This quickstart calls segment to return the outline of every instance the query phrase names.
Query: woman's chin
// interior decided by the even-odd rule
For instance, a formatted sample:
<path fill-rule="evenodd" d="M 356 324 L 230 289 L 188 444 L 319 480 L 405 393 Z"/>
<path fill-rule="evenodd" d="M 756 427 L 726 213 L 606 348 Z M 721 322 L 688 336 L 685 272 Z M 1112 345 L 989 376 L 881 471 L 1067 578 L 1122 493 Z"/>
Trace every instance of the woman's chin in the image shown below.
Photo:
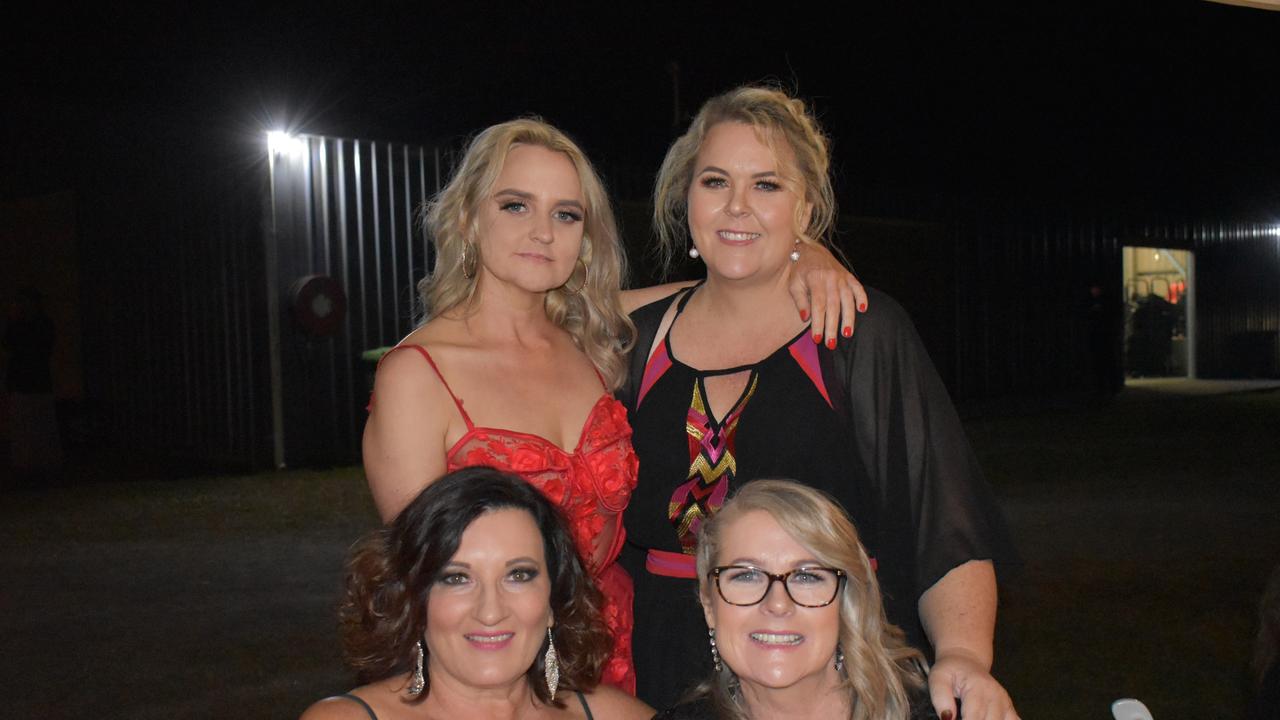
<path fill-rule="evenodd" d="M 784 690 L 803 683 L 819 683 L 824 673 L 810 671 L 787 664 L 767 664 L 762 666 L 753 668 L 749 671 L 749 675 L 739 674 L 739 680 L 745 685 L 753 685 L 757 690 L 765 692 Z"/>
<path fill-rule="evenodd" d="M 708 278 L 713 277 L 723 282 L 736 283 L 758 282 L 762 280 L 774 280 L 780 278 L 786 270 L 786 265 L 774 268 L 766 267 L 759 263 L 753 262 L 751 263 L 727 263 L 715 266 L 708 266 Z"/>

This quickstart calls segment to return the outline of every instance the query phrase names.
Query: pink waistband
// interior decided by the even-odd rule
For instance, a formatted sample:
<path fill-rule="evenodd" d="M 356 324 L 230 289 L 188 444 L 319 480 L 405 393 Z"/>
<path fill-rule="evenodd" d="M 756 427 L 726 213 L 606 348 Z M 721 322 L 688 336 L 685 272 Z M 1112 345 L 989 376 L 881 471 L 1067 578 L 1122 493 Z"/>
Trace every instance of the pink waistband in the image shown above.
<path fill-rule="evenodd" d="M 668 577 L 690 579 L 697 579 L 695 556 L 680 553 L 651 549 L 647 551 L 646 564 L 646 570 L 651 574 Z"/>

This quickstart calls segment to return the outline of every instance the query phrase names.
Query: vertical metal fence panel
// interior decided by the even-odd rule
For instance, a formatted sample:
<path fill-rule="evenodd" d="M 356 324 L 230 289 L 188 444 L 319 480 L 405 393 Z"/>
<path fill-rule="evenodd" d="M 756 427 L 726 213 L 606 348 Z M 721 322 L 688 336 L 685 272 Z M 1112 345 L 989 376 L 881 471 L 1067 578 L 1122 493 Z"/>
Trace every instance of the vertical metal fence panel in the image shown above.
<path fill-rule="evenodd" d="M 315 260 L 309 269 L 282 260 L 275 282 L 280 292 L 295 285 L 303 273 L 331 276 L 346 296 L 348 313 L 332 335 L 321 338 L 308 335 L 287 311 L 293 299 L 282 293 L 278 312 L 280 353 L 285 362 L 279 380 L 290 406 L 282 408 L 283 465 L 317 465 L 356 461 L 372 367 L 361 359 L 362 352 L 394 343 L 412 328 L 416 280 L 429 264 L 425 245 L 419 253 L 413 218 L 419 201 L 437 190 L 424 182 L 438 173 L 424 164 L 437 154 L 415 146 L 312 136 L 307 138 L 313 151 L 296 160 L 297 168 L 283 168 L 279 158 L 271 202 L 278 207 L 303 208 L 301 215 L 278 212 L 275 232 L 265 236 L 279 254 L 295 253 Z"/>
<path fill-rule="evenodd" d="M 152 177 L 122 179 L 120 190 L 146 199 L 116 216 L 87 219 L 81 262 L 94 270 L 82 290 L 90 320 L 84 327 L 84 348 L 89 358 L 86 387 L 100 435 L 131 451 L 144 450 L 236 468 L 259 466 L 266 462 L 269 438 L 259 432 L 266 417 L 257 401 L 266 390 L 266 365 L 258 351 L 265 347 L 261 333 L 262 293 L 262 177 L 205 150 L 178 158 Z"/>
<path fill-rule="evenodd" d="M 1197 358 L 1200 376 L 1207 377 L 1242 378 L 1280 377 L 1280 237 L 1268 233 L 1268 228 L 1249 227 L 1236 229 L 1221 240 L 1205 241 L 1196 250 L 1197 289 Z"/>
<path fill-rule="evenodd" d="M 967 401 L 1009 396 L 1045 396 L 1077 394 L 1089 391 L 1088 319 L 1082 312 L 1088 283 L 1101 282 L 1111 294 L 1120 292 L 1121 250 L 1127 244 L 1192 250 L 1196 255 L 1196 311 L 1198 375 L 1202 377 L 1278 376 L 1280 363 L 1277 335 L 1280 325 L 1280 241 L 1273 228 L 1250 224 L 1228 228 L 1218 225 L 1168 221 L 1138 225 L 1096 221 L 1049 221 L 1038 223 L 957 224 L 955 315 L 956 320 L 954 376 L 946 379 L 959 400 Z"/>
<path fill-rule="evenodd" d="M 86 350 L 97 360 L 87 376 L 107 427 L 138 444 L 237 465 L 316 465 L 357 460 L 372 368 L 360 358 L 364 351 L 391 344 L 411 330 L 417 304 L 415 284 L 433 263 L 416 211 L 438 189 L 453 154 L 444 149 L 311 135 L 300 152 L 271 154 L 250 177 L 244 169 L 210 173 L 194 161 L 151 179 L 145 189 L 169 204 L 160 217 L 121 214 L 118 230 L 129 242 L 86 249 L 85 266 L 100 268 L 99 277 L 87 278 Z M 1099 281 L 1119 292 L 1122 246 L 1145 245 L 1193 250 L 1196 255 L 1197 363 L 1203 377 L 1280 375 L 1280 239 L 1269 226 L 1161 221 L 1139 225 L 1100 220 L 993 221 L 956 212 L 944 223 L 855 220 L 849 256 L 870 282 L 898 296 L 915 320 L 944 379 L 961 402 L 1009 396 L 1079 393 L 1088 386 L 1088 321 L 1082 310 L 1089 282 Z M 347 315 L 330 336 L 312 337 L 291 316 L 291 291 L 299 279 L 316 274 L 331 276 L 347 298 Z"/>

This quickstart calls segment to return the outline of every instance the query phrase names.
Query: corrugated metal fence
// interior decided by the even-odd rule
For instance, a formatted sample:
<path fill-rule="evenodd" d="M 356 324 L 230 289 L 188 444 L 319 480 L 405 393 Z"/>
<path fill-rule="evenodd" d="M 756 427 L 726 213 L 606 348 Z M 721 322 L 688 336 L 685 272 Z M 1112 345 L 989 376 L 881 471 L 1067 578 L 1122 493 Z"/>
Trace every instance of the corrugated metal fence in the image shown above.
<path fill-rule="evenodd" d="M 1280 240 L 1273 226 L 1258 224 L 1212 225 L 1168 222 L 1144 224 L 1056 221 L 1034 223 L 957 221 L 932 223 L 854 219 L 845 223 L 850 257 L 867 282 L 886 289 L 903 303 L 914 319 L 943 378 L 961 403 L 1004 397 L 1081 394 L 1092 389 L 1088 286 L 1099 282 L 1116 302 L 1121 296 L 1121 251 L 1130 245 L 1186 249 L 1195 252 L 1197 375 L 1202 378 L 1275 377 L 1280 373 Z M 1115 336 L 1113 373 L 1121 374 L 1121 335 Z"/>
<path fill-rule="evenodd" d="M 247 150 L 237 147 L 220 155 L 178 156 L 156 175 L 120 178 L 118 198 L 102 201 L 112 217 L 98 219 L 98 210 L 82 210 L 86 238 L 81 251 L 85 315 L 86 379 L 96 431 L 122 447 L 155 450 L 232 467 L 317 465 L 357 460 L 368 383 L 361 351 L 393 343 L 413 326 L 417 304 L 415 285 L 429 263 L 429 244 L 415 222 L 419 205 L 439 184 L 443 160 L 435 150 L 414 145 L 302 135 L 269 148 L 259 139 Z M 308 334 L 296 320 L 291 303 L 300 280 L 317 275 L 332 278 L 347 302 L 342 320 L 330 334 Z"/>
<path fill-rule="evenodd" d="M 121 202 L 124 241 L 87 246 L 82 252 L 87 386 L 106 428 L 125 444 L 251 467 L 314 465 L 357 461 L 372 367 L 361 359 L 362 352 L 394 343 L 413 327 L 418 311 L 416 284 L 431 263 L 431 248 L 417 221 L 417 210 L 449 173 L 449 154 L 415 145 L 305 135 L 269 149 L 257 142 L 255 166 L 231 172 L 203 172 L 196 161 L 145 181 L 144 191 L 161 213 L 132 212 Z M 849 255 L 866 280 L 895 294 L 912 314 L 945 380 L 961 403 L 1007 396 L 1079 393 L 1088 386 L 1088 322 L 1081 310 L 1089 284 L 1099 279 L 1119 292 L 1122 246 L 1139 245 L 1195 250 L 1199 373 L 1202 377 L 1274 376 L 1280 371 L 1280 241 L 1271 226 L 973 221 L 918 222 L 859 218 L 843 222 Z M 336 297 L 310 308 L 342 320 L 320 334 L 298 322 L 297 296 L 303 280 L 327 277 Z M 632 259 L 644 277 L 648 231 L 640 208 L 629 206 Z"/>
<path fill-rule="evenodd" d="M 119 196 L 82 207 L 80 221 L 85 239 L 80 248 L 81 297 L 84 316 L 85 375 L 89 399 L 90 437 L 105 437 L 126 448 L 156 449 L 222 464 L 249 465 L 262 460 L 270 431 L 265 401 L 268 388 L 262 359 L 266 354 L 260 213 L 263 184 L 260 177 L 236 172 L 192 172 L 177 163 L 152 176 L 120 183 Z"/>
<path fill-rule="evenodd" d="M 363 351 L 393 344 L 413 326 L 418 305 L 415 287 L 431 262 L 430 245 L 416 218 L 419 206 L 438 189 L 443 170 L 439 151 L 417 146 L 306 135 L 271 151 L 269 204 L 265 256 L 270 325 L 273 435 L 272 461 L 276 466 L 350 461 L 357 456 L 357 442 L 363 421 L 370 366 L 360 359 Z M 318 336 L 292 320 L 297 309 L 291 307 L 300 280 L 318 276 L 335 280 L 347 302 L 347 312 L 332 334 Z"/>

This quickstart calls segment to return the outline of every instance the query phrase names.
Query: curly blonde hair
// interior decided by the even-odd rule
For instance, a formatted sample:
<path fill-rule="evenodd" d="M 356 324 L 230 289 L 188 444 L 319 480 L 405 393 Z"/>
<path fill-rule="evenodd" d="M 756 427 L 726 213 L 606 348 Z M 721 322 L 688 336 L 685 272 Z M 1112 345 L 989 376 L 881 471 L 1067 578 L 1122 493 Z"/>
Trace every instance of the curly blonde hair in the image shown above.
<path fill-rule="evenodd" d="M 478 273 L 467 279 L 462 269 L 464 253 L 477 253 L 481 203 L 492 190 L 512 147 L 532 144 L 567 156 L 577 171 L 585 202 L 584 237 L 579 257 L 588 270 L 582 281 L 577 267 L 566 285 L 546 293 L 545 306 L 548 319 L 568 332 L 600 372 L 611 392 L 625 381 L 626 366 L 624 358 L 634 342 L 635 327 L 622 309 L 618 292 L 626 276 L 626 260 L 611 204 L 602 182 L 584 153 L 565 133 L 538 118 L 521 118 L 489 127 L 473 138 L 447 185 L 425 204 L 420 217 L 436 249 L 435 267 L 418 285 L 424 311 L 423 323 L 437 315 L 469 306 L 475 295 Z"/>
<path fill-rule="evenodd" d="M 805 202 L 797 203 L 796 232 L 802 242 L 815 242 L 830 246 L 830 234 L 836 214 L 836 201 L 830 177 L 830 142 L 805 102 L 780 89 L 760 86 L 743 86 L 709 99 L 703 105 L 685 133 L 672 143 L 655 180 L 653 221 L 658 238 L 658 253 L 664 268 L 669 272 L 674 257 L 687 247 L 689 241 L 688 220 L 688 194 L 695 170 L 694 165 L 707 135 L 715 125 L 727 122 L 741 123 L 755 128 L 759 137 L 787 167 L 783 173 L 784 183 Z M 779 152 L 785 146 L 791 153 Z"/>
<path fill-rule="evenodd" d="M 906 644 L 903 632 L 886 619 L 877 578 L 852 522 L 835 500 L 818 490 L 791 480 L 758 480 L 746 484 L 700 530 L 696 558 L 701 597 L 710 603 L 716 593 L 709 575 L 720 554 L 723 530 L 737 518 L 753 511 L 764 511 L 823 565 L 844 570 L 847 579 L 839 597 L 839 646 L 844 655 L 843 683 L 849 694 L 852 720 L 898 720 L 911 717 L 910 694 L 922 693 L 924 686 L 923 658 L 920 652 Z M 711 696 L 725 718 L 748 718 L 736 676 L 727 665 L 699 690 Z"/>

